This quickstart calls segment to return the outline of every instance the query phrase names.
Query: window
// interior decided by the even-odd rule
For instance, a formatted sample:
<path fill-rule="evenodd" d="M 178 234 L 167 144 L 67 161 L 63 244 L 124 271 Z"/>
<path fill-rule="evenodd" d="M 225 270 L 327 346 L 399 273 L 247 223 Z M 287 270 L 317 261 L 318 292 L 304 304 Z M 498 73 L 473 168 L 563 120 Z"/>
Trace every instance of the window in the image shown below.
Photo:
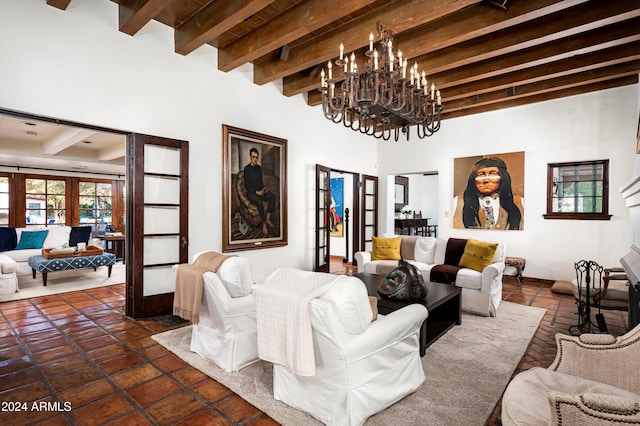
<path fill-rule="evenodd" d="M 112 183 L 89 181 L 79 181 L 79 206 L 80 210 L 79 215 L 81 224 L 89 224 L 93 226 L 94 231 L 94 235 L 97 235 L 97 224 L 110 224 L 112 221 Z"/>
<path fill-rule="evenodd" d="M 64 225 L 66 222 L 66 181 L 55 179 L 43 179 L 25 178 L 26 198 L 26 225 Z"/>
<path fill-rule="evenodd" d="M 0 226 L 9 226 L 9 178 L 6 176 L 0 176 Z"/>
<path fill-rule="evenodd" d="M 608 212 L 608 177 L 609 160 L 604 160 L 548 164 L 547 199 L 547 213 L 543 216 L 547 219 L 575 219 L 598 220 L 609 220 L 611 216 Z"/>

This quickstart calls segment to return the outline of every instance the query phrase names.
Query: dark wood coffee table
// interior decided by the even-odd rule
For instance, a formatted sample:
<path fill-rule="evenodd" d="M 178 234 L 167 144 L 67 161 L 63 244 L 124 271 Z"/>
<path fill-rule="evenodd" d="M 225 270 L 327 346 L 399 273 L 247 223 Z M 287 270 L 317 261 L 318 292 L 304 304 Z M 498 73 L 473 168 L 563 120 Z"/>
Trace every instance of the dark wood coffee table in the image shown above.
<path fill-rule="evenodd" d="M 455 285 L 427 282 L 428 293 L 426 299 L 421 302 L 402 302 L 392 301 L 380 295 L 377 290 L 385 279 L 385 275 L 366 273 L 360 273 L 353 275 L 365 283 L 369 295 L 378 298 L 378 312 L 383 315 L 393 312 L 412 303 L 421 303 L 426 307 L 429 313 L 420 330 L 420 356 L 424 356 L 426 348 L 455 325 L 461 325 L 461 289 Z"/>

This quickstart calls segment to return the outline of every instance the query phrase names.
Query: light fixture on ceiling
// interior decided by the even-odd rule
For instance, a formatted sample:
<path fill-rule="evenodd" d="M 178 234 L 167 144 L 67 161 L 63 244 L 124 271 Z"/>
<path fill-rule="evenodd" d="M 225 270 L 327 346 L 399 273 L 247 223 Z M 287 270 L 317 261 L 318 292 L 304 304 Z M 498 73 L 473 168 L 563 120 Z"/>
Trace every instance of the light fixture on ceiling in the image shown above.
<path fill-rule="evenodd" d="M 26 134 L 30 136 L 38 136 L 38 133 L 34 131 L 26 131 Z"/>
<path fill-rule="evenodd" d="M 374 49 L 373 32 L 369 38 L 369 48 L 366 52 L 366 60 L 363 71 L 359 73 L 354 52 L 350 57 L 345 56 L 343 45 L 340 45 L 340 54 L 335 63 L 344 78 L 341 85 L 333 77 L 333 65 L 331 61 L 327 62 L 328 74 L 323 68 L 321 75 L 322 106 L 325 117 L 336 123 L 342 122 L 344 126 L 379 139 L 389 140 L 393 136 L 396 142 L 403 132 L 409 140 L 410 127 L 416 125 L 418 137 L 422 139 L 431 135 L 440 129 L 442 106 L 440 91 L 436 89 L 434 84 L 429 85 L 424 71 L 419 72 L 417 62 L 409 70 L 409 79 L 407 75 L 407 60 L 398 49 L 395 55 L 392 48 L 394 33 L 384 29 L 384 24 L 378 23 L 380 38 L 381 53 Z"/>

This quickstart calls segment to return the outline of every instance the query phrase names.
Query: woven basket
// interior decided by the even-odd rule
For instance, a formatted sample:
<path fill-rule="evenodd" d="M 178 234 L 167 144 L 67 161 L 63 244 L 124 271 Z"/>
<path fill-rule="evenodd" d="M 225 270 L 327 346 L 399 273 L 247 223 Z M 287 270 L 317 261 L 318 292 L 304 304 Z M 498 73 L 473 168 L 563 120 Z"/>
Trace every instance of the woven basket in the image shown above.
<path fill-rule="evenodd" d="M 47 259 L 64 258 L 75 257 L 102 255 L 104 251 L 102 248 L 95 246 L 87 246 L 86 250 L 82 251 L 67 252 L 57 253 L 50 253 L 53 248 L 42 249 L 42 255 Z"/>

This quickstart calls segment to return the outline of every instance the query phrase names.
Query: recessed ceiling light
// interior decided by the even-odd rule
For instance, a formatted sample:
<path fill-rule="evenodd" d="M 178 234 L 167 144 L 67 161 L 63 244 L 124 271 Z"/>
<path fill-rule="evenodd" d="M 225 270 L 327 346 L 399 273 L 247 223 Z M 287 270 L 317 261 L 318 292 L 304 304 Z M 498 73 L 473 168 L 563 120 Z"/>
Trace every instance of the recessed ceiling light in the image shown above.
<path fill-rule="evenodd" d="M 37 126 L 37 124 L 32 122 L 24 122 L 25 125 L 30 126 Z"/>
<path fill-rule="evenodd" d="M 82 141 L 84 144 L 90 144 L 93 142 L 86 140 Z"/>
<path fill-rule="evenodd" d="M 26 134 L 30 136 L 38 136 L 38 133 L 34 131 L 26 131 Z"/>

